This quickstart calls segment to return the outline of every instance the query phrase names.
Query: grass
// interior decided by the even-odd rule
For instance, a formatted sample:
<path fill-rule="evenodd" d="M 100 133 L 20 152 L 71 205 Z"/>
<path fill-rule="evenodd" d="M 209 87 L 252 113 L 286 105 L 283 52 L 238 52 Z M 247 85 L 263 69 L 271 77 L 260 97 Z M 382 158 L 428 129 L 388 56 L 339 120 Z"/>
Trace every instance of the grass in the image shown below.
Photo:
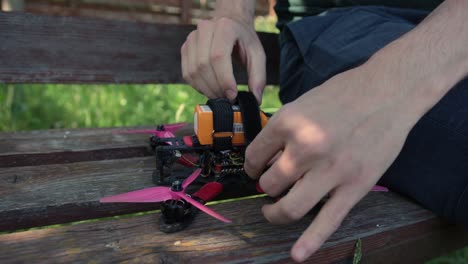
<path fill-rule="evenodd" d="M 193 122 L 193 110 L 196 104 L 207 102 L 206 98 L 187 85 L 63 85 L 59 84 L 5 85 L 0 84 L 0 131 L 11 131 L 40 129 L 63 128 L 104 127 L 152 125 L 161 123 L 182 122 Z M 266 87 L 262 109 L 268 112 L 273 112 L 281 106 L 277 95 L 278 89 L 274 87 Z M 247 86 L 240 86 L 240 90 L 246 90 Z"/>

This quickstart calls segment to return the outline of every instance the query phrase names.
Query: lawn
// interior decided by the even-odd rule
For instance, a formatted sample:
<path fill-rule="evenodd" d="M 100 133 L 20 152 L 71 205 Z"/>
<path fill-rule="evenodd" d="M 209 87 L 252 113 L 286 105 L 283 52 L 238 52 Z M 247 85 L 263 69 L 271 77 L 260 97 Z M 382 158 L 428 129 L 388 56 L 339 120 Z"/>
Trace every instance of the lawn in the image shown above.
<path fill-rule="evenodd" d="M 9 131 L 60 128 L 104 127 L 154 125 L 162 123 L 179 122 L 192 122 L 193 116 L 193 110 L 196 104 L 205 103 L 206 98 L 187 85 L 64 85 L 56 84 L 10 85 L 0 84 L 0 131 Z M 281 106 L 277 96 L 278 89 L 274 87 L 266 87 L 262 109 L 268 112 L 273 112 Z M 241 85 L 240 89 L 244 90 L 248 88 Z"/>

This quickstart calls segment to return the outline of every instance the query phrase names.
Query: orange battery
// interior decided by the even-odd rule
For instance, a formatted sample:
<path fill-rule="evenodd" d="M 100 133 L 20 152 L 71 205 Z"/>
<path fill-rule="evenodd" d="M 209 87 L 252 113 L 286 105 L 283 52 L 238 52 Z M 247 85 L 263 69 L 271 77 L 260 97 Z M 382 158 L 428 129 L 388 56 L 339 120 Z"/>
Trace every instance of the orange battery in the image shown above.
<path fill-rule="evenodd" d="M 201 145 L 213 145 L 213 113 L 211 109 L 208 105 L 197 105 L 195 109 L 194 118 L 194 130 L 197 137 Z M 233 124 L 232 145 L 242 145 L 245 143 L 243 126 L 241 113 L 238 105 L 232 105 L 233 113 Z M 261 122 L 262 128 L 266 125 L 268 121 L 268 117 L 262 112 L 260 112 Z"/>

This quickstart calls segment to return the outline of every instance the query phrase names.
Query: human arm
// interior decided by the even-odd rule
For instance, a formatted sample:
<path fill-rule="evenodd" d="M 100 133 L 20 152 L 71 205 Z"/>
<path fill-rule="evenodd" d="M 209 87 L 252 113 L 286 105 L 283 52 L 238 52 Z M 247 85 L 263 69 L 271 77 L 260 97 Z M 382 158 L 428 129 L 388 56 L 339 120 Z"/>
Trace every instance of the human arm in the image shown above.
<path fill-rule="evenodd" d="M 255 0 L 240 0 L 236 1 L 224 0 L 217 0 L 213 19 L 200 21 L 197 26 L 197 30 L 190 33 L 181 49 L 182 61 L 182 73 L 185 80 L 198 91 L 210 98 L 227 98 L 233 101 L 237 94 L 237 85 L 234 77 L 231 54 L 237 56 L 242 64 L 247 68 L 249 89 L 254 93 L 260 103 L 266 80 L 266 62 L 265 53 L 256 33 L 254 27 Z"/>
<path fill-rule="evenodd" d="M 269 123 L 247 149 L 245 170 L 248 174 L 256 178 L 260 177 L 260 185 L 267 194 L 275 196 L 292 187 L 286 196 L 273 205 L 266 205 L 263 209 L 264 216 L 273 223 L 287 223 L 301 218 L 323 197 L 330 192 L 330 197 L 312 223 L 295 244 L 291 252 L 294 259 L 300 261 L 313 254 L 336 229 L 349 211 L 374 185 L 398 155 L 409 132 L 416 122 L 450 89 L 468 73 L 468 56 L 466 46 L 468 42 L 468 29 L 464 26 L 468 11 L 467 1 L 452 0 L 444 3 L 423 22 L 412 31 L 382 49 L 361 66 L 336 76 L 287 105 L 271 118 Z M 268 170 L 263 173 L 265 166 L 276 154 L 276 159 Z"/>

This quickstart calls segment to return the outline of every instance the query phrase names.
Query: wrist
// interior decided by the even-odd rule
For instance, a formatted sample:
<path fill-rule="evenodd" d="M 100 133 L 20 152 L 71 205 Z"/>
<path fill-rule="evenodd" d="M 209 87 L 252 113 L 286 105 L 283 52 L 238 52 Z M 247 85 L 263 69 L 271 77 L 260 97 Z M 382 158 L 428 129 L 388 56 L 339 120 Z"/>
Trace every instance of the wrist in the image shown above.
<path fill-rule="evenodd" d="M 230 0 L 217 0 L 214 15 L 214 19 L 224 18 L 228 18 L 244 24 L 250 27 L 254 27 L 255 9 L 255 0 L 238 0 L 234 1 Z"/>

